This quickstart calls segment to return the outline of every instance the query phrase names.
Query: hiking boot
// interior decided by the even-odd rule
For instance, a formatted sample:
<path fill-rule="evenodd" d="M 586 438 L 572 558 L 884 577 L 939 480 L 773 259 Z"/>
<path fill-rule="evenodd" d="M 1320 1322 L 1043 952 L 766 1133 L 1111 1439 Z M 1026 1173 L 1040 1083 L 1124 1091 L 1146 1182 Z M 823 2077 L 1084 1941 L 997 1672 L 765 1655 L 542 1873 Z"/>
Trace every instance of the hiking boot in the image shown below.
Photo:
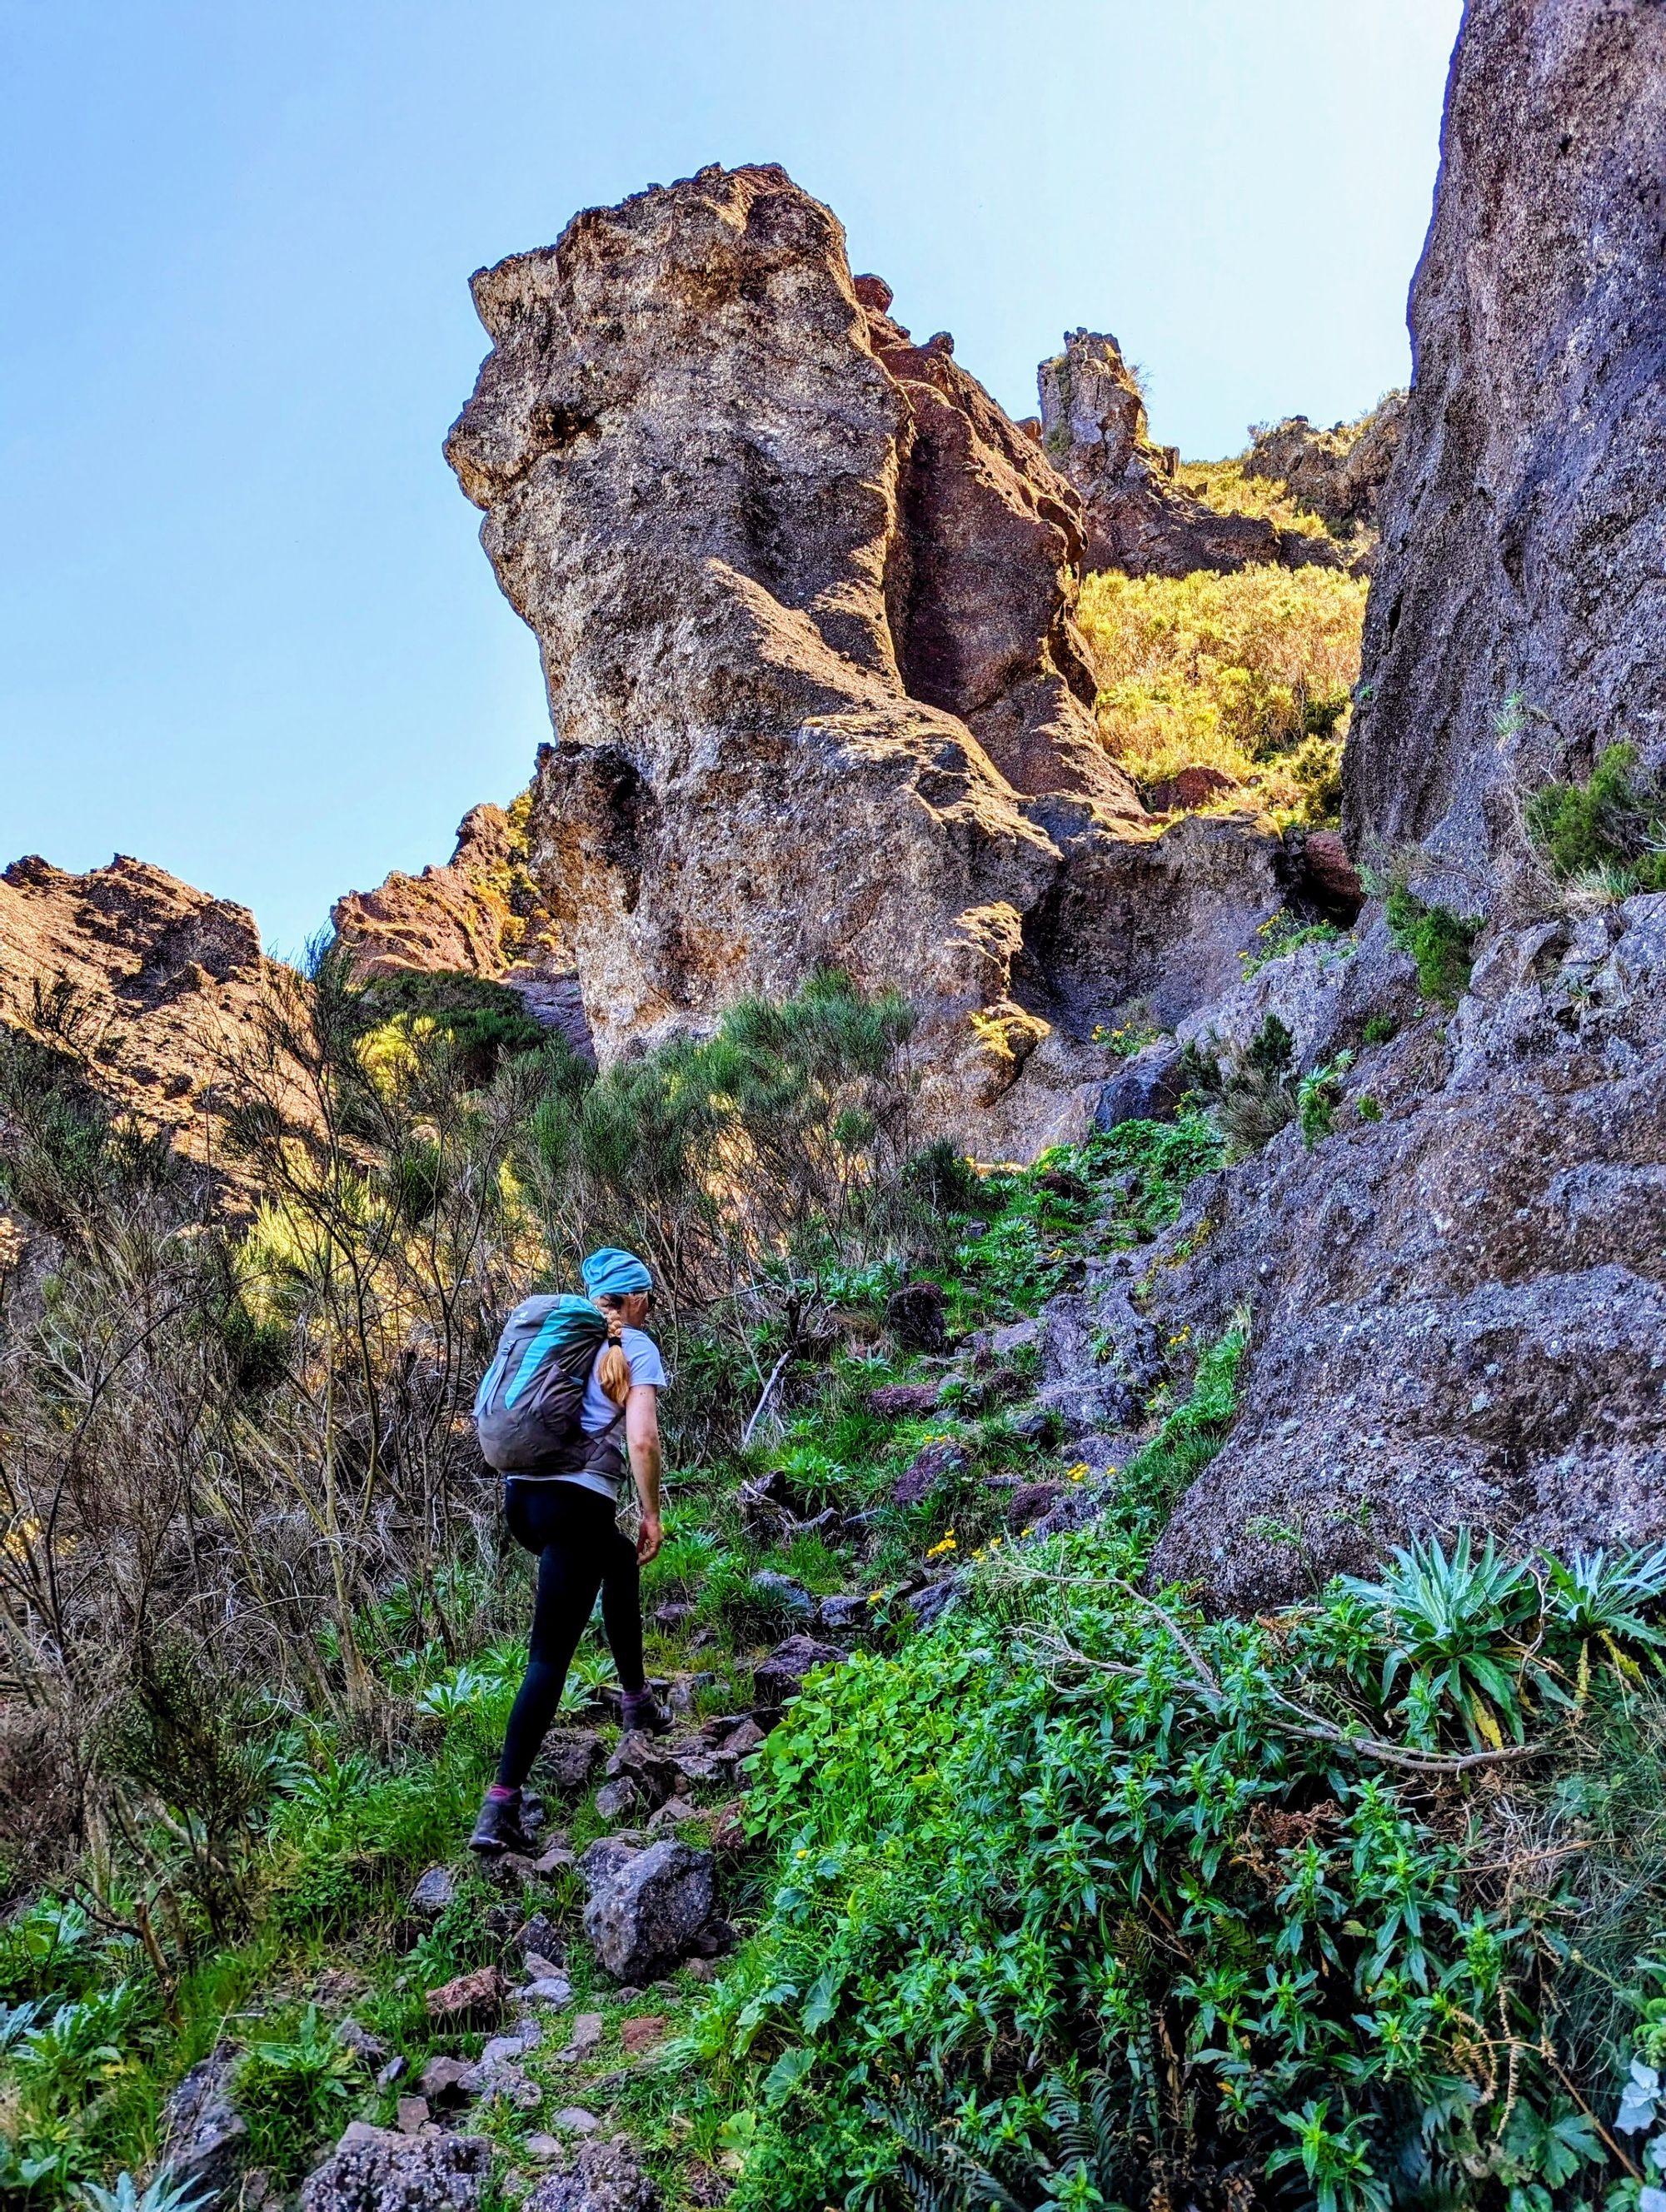
<path fill-rule="evenodd" d="M 622 1727 L 625 1734 L 635 1732 L 651 1735 L 663 1735 L 670 1729 L 671 1721 L 660 1708 L 650 1690 L 645 1688 L 639 1692 L 623 1692 L 621 1705 Z"/>
<path fill-rule="evenodd" d="M 506 1852 L 535 1857 L 538 1846 L 520 1823 L 520 1794 L 518 1790 L 512 1796 L 496 1797 L 489 1793 L 484 1799 L 468 1845 L 471 1850 L 487 1856 Z"/>

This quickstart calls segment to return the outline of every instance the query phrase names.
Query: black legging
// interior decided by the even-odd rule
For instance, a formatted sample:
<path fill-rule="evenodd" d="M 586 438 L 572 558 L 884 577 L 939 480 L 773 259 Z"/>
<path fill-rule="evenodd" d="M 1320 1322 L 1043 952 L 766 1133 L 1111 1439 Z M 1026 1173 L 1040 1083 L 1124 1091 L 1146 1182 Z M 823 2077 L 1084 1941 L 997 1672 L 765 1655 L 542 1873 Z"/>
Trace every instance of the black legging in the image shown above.
<path fill-rule="evenodd" d="M 638 1565 L 635 1547 L 617 1528 L 613 1504 L 599 1493 L 562 1480 L 537 1482 L 512 1479 L 505 1488 L 508 1529 L 521 1546 L 540 1556 L 528 1668 L 511 1711 L 496 1781 L 505 1788 L 519 1788 L 526 1780 L 561 1700 L 568 1669 L 600 1590 L 605 1631 L 623 1690 L 636 1694 L 645 1686 Z"/>

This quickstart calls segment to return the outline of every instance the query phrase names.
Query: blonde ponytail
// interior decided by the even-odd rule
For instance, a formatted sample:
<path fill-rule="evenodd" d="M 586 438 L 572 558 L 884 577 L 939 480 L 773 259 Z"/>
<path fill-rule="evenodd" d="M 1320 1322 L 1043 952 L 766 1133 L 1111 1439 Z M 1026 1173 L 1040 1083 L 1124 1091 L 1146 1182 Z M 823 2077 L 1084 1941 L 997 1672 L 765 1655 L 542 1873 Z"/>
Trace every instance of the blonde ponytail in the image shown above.
<path fill-rule="evenodd" d="M 619 1340 L 623 1321 L 616 1311 L 607 1313 L 608 1340 L 598 1368 L 598 1379 L 605 1395 L 617 1406 L 623 1407 L 631 1385 L 631 1366 Z"/>

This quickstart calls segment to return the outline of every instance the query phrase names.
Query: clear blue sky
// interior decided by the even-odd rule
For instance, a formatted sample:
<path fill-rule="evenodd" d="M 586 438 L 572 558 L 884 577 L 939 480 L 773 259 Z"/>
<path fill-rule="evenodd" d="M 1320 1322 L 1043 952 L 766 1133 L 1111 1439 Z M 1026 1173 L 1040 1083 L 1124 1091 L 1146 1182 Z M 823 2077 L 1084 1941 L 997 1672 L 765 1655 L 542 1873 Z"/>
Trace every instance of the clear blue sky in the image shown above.
<path fill-rule="evenodd" d="M 297 949 L 338 892 L 447 856 L 461 812 L 520 787 L 546 726 L 534 644 L 499 597 L 440 447 L 484 349 L 465 288 L 474 266 L 554 239 L 574 210 L 719 161 L 778 159 L 842 217 L 855 266 L 884 274 L 915 332 L 952 330 L 959 358 L 1016 414 L 1033 409 L 1033 367 L 1069 325 L 1111 329 L 1149 376 L 1154 433 L 1196 456 L 1239 450 L 1248 422 L 1299 410 L 1322 420 L 1357 412 L 1408 374 L 1404 295 L 1427 220 L 1456 0 L 0 0 L 0 860 L 30 849 L 78 870 L 126 850 L 252 908 L 277 949 Z"/>

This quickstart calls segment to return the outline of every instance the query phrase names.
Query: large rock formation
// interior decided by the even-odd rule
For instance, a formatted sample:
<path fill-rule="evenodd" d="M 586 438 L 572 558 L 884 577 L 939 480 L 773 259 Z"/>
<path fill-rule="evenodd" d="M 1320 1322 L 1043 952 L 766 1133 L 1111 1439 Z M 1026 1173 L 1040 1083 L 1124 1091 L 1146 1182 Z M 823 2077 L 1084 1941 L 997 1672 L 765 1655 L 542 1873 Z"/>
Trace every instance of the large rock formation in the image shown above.
<path fill-rule="evenodd" d="M 1040 443 L 1082 496 L 1086 522 L 1085 566 L 1090 569 L 1177 577 L 1203 568 L 1231 573 L 1257 564 L 1340 566 L 1342 556 L 1329 540 L 1279 527 L 1264 518 L 1217 511 L 1177 483 L 1177 451 L 1150 441 L 1144 400 L 1114 336 L 1079 329 L 1066 335 L 1063 352 L 1041 363 L 1038 372 Z"/>
<path fill-rule="evenodd" d="M 1171 1240 L 1153 1328 L 1164 1340 L 1207 1341 L 1243 1303 L 1254 1316 L 1243 1407 L 1224 1450 L 1183 1498 L 1158 1553 L 1158 1572 L 1201 1582 L 1216 1604 L 1244 1607 L 1304 1594 L 1335 1570 L 1364 1571 L 1405 1537 L 1471 1525 L 1499 1530 L 1515 1550 L 1651 1541 L 1666 1535 L 1666 1160 L 1660 1101 L 1666 1097 L 1666 896 L 1653 896 L 1577 923 L 1547 922 L 1495 936 L 1449 1030 L 1428 1018 L 1364 1058 L 1348 1088 L 1382 1118 L 1341 1108 L 1337 1133 L 1310 1152 L 1292 1125 L 1258 1158 L 1198 1185 Z M 1367 1006 L 1408 1001 L 1409 966 L 1387 952 L 1380 927 L 1351 962 L 1311 952 L 1284 963 L 1285 1000 L 1268 1000 L 1274 969 L 1256 977 L 1242 1013 L 1281 1011 L 1311 1062 L 1359 1038 Z"/>
<path fill-rule="evenodd" d="M 347 892 L 331 909 L 336 944 L 350 956 L 356 976 L 362 981 L 410 974 L 464 974 L 501 984 L 515 993 L 532 1018 L 562 1035 L 581 1056 L 593 1057 L 579 984 L 558 927 L 528 872 L 524 799 L 508 811 L 487 802 L 476 806 L 463 818 L 451 862 L 425 867 L 416 878 L 395 870 L 372 892 Z"/>
<path fill-rule="evenodd" d="M 1580 769 L 1602 742 L 1626 732 L 1657 757 L 1666 744 L 1666 289 L 1661 179 L 1666 173 L 1666 15 L 1645 0 L 1471 0 L 1450 79 L 1436 212 L 1411 299 L 1417 371 L 1383 509 L 1384 534 L 1365 631 L 1365 703 L 1347 744 L 1348 826 L 1355 841 L 1423 840 L 1416 866 L 1475 906 L 1497 892 L 1467 991 L 1450 1020 L 1426 1006 L 1408 1023 L 1409 964 L 1391 954 L 1380 916 L 1349 962 L 1316 946 L 1263 970 L 1206 1018 L 1239 1046 L 1268 1012 L 1280 1012 L 1310 1067 L 1364 1040 L 1367 1008 L 1405 1024 L 1391 1045 L 1364 1053 L 1333 1133 L 1309 1152 L 1292 1127 L 1256 1158 L 1200 1186 L 1157 1267 L 1151 1312 L 1120 1306 L 1129 1341 L 1201 1341 L 1243 1300 L 1254 1312 L 1243 1408 L 1224 1450 L 1180 1504 L 1157 1563 L 1232 1606 L 1298 1594 L 1339 1566 L 1365 1566 L 1403 1537 L 1482 1523 L 1519 1549 L 1624 1544 L 1666 1536 L 1666 896 L 1642 896 L 1576 918 L 1523 866 L 1511 781 L 1547 767 Z M 1498 731 L 1497 709 L 1519 690 L 1527 711 Z"/>
<path fill-rule="evenodd" d="M 352 958 L 356 973 L 364 977 L 410 971 L 459 971 L 498 980 L 520 958 L 544 918 L 522 878 L 525 843 L 506 811 L 489 803 L 474 806 L 460 823 L 452 860 L 444 866 L 428 866 L 416 878 L 395 871 L 374 891 L 346 893 L 331 909 L 337 942 Z"/>
<path fill-rule="evenodd" d="M 1283 483 L 1298 501 L 1320 516 L 1332 531 L 1347 533 L 1376 524 L 1381 495 L 1398 447 L 1406 405 L 1406 394 L 1393 391 L 1359 420 L 1316 429 L 1305 416 L 1295 416 L 1252 433 L 1252 444 L 1243 463 L 1243 473 Z"/>
<path fill-rule="evenodd" d="M 29 855 L 0 874 L 0 1024 L 64 1034 L 112 1104 L 151 1130 L 166 1131 L 186 1156 L 218 1165 L 217 1128 L 223 1067 L 248 1035 L 270 974 L 254 918 L 245 908 L 210 897 L 152 866 L 119 854 L 106 867 L 76 876 Z"/>
<path fill-rule="evenodd" d="M 1215 933 L 1188 947 L 1186 905 L 1144 914 L 1139 943 L 1127 938 L 1124 899 L 1085 902 L 1063 962 L 1053 919 L 1075 875 L 1169 881 L 1133 787 L 1098 744 L 1070 608 L 1084 547 L 1080 504 L 1069 486 L 954 360 L 945 336 L 915 348 L 876 280 L 853 280 L 837 221 L 778 168 L 716 169 L 575 218 L 557 245 L 477 273 L 473 295 L 494 347 L 447 446 L 506 594 L 538 635 L 556 741 L 540 756 L 532 823 L 535 868 L 574 951 L 601 1057 L 705 1021 L 743 991 L 790 992 L 818 961 L 836 960 L 867 983 L 900 981 L 921 1006 L 930 1115 L 994 1148 L 1032 1143 L 1079 1124 L 1104 1063 L 1086 1041 L 1096 1016 L 1161 977 L 1175 1002 L 1194 1003 L 1224 979 L 1233 950 Z M 1234 944 L 1276 901 L 1269 840 L 1246 832 L 1215 857 L 1214 887 L 1231 886 Z"/>
<path fill-rule="evenodd" d="M 1651 0 L 1470 0 L 1449 83 L 1436 210 L 1410 298 L 1414 372 L 1397 459 L 1382 503 L 1383 537 L 1365 629 L 1363 691 L 1347 750 L 1345 824 L 1350 842 L 1421 840 L 1463 896 L 1514 810 L 1487 800 L 1511 781 L 1589 766 L 1594 747 L 1627 735 L 1656 758 L 1666 749 L 1666 289 L 1662 178 L 1666 175 L 1666 17 Z M 1516 693 L 1526 710 L 1501 750 L 1494 718 Z"/>

